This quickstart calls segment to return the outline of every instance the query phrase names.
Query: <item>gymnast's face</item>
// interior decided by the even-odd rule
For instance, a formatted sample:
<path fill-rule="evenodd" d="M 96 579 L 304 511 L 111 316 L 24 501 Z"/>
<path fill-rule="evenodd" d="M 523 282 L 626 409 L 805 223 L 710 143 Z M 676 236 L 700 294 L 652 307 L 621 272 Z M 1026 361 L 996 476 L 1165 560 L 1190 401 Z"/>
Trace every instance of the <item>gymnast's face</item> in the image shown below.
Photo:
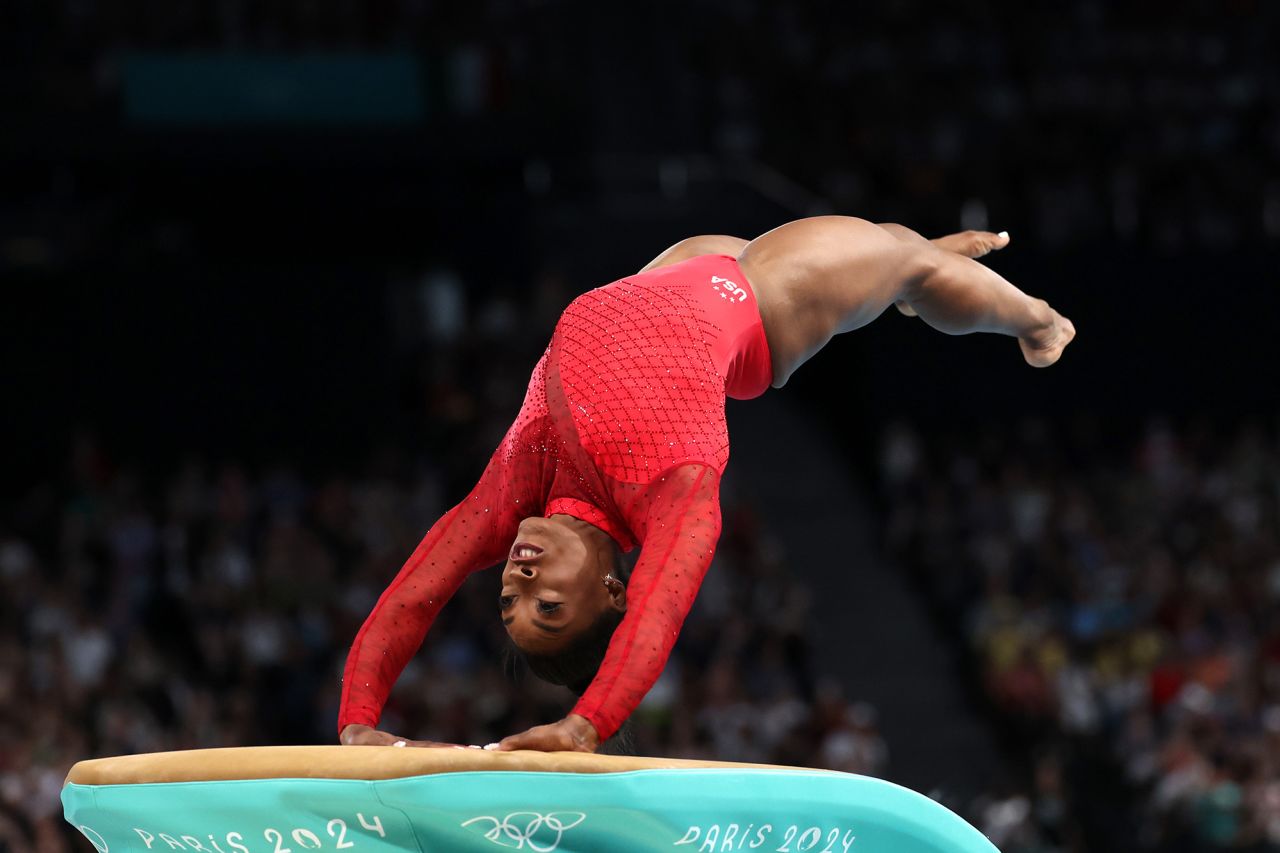
<path fill-rule="evenodd" d="M 603 531 L 569 516 L 557 515 L 548 518 L 531 517 L 522 521 L 503 570 L 499 607 L 504 624 L 515 645 L 531 654 L 553 654 L 561 650 L 583 631 L 591 627 L 607 608 L 625 609 L 625 587 L 609 574 L 613 564 L 613 542 Z"/>

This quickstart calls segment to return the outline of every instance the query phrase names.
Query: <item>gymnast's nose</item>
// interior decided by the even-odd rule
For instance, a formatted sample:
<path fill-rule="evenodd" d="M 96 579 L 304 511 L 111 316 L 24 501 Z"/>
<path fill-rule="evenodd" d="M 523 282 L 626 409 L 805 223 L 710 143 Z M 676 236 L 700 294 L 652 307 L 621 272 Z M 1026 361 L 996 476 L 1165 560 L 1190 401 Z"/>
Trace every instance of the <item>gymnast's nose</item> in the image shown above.
<path fill-rule="evenodd" d="M 519 574 L 528 579 L 532 580 L 537 577 L 537 569 L 531 566 L 526 565 L 524 566 L 520 566 L 517 570 Z"/>

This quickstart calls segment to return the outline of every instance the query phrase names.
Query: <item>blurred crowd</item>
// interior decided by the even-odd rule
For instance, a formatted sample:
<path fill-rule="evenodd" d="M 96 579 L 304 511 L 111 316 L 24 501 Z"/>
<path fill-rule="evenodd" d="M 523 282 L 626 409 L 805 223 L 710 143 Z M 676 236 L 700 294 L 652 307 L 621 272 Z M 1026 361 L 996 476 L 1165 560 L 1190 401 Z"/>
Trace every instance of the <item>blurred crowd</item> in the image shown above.
<path fill-rule="evenodd" d="M 0 31 L 0 89 L 9 123 L 0 141 L 0 270 L 70 270 L 25 290 L 64 313 L 62 284 L 85 318 L 169 313 L 128 299 L 145 275 L 210 301 L 189 314 L 223 318 L 244 359 L 215 337 L 193 339 L 187 359 L 222 352 L 233 380 L 193 382 L 184 363 L 168 385 L 133 382 L 157 357 L 109 358 L 152 337 L 91 320 L 69 339 L 66 373 L 84 383 L 92 357 L 114 367 L 102 387 L 135 389 L 98 415 L 107 430 L 150 418 L 149 434 L 188 435 L 165 419 L 173 388 L 191 389 L 173 412 L 223 404 L 198 395 L 233 385 L 266 390 L 226 404 L 210 433 L 273 400 L 279 413 L 329 392 L 327 370 L 384 371 L 332 387 L 394 386 L 411 424 L 375 425 L 326 459 L 129 449 L 84 430 L 43 482 L 0 498 L 0 853 L 65 850 L 72 842 L 56 798 L 68 765 L 87 756 L 226 745 L 332 743 L 344 653 L 366 613 L 434 518 L 467 489 L 508 423 L 549 325 L 574 291 L 554 269 L 528 277 L 532 242 L 549 255 L 617 254 L 619 238 L 593 239 L 588 228 L 688 212 L 659 188 L 692 180 L 677 161 L 767 165 L 761 197 L 796 214 L 833 211 L 907 223 L 924 232 L 1006 227 L 1041 251 L 1121 242 L 1151 253 L 1256 249 L 1280 242 L 1280 68 L 1274 45 L 1280 5 L 1262 0 L 935 4 L 906 0 L 854 5 L 726 0 L 622 6 L 543 0 L 313 2 L 15 0 Z M 1028 756 L 1024 782 L 995 786 L 967 812 L 1005 851 L 1150 850 L 1280 849 L 1280 447 L 1273 429 L 1154 422 L 1142 431 L 1086 421 L 1061 429 L 1034 422 L 953 439 L 900 426 L 887 431 L 880 460 L 886 551 L 910 571 L 955 642 L 967 649 L 974 693 L 1001 724 L 1010 754 Z M 875 711 L 814 670 L 804 624 L 810 592 L 747 494 L 728 493 L 718 557 L 666 673 L 633 718 L 634 750 L 648 754 L 801 764 L 880 775 L 890 766 Z M 413 53 L 421 61 L 425 124 L 393 130 L 313 126 L 272 139 L 246 127 L 208 137 L 128 125 L 123 104 L 128 57 L 145 52 L 234 56 Z M 480 744 L 563 714 L 572 698 L 519 672 L 495 614 L 496 578 L 480 572 L 447 609 L 388 704 L 385 727 L 415 737 Z M 337 352 L 310 376 L 282 378 L 281 352 L 315 365 L 290 335 L 251 377 L 252 339 L 276 337 L 282 308 L 308 299 L 350 306 L 389 279 L 392 306 L 346 342 L 376 355 Z M 483 273 L 406 272 L 449 255 L 475 259 Z M 55 423 L 99 396 L 81 388 L 45 417 Z M 630 186 L 625 156 L 664 164 Z M 238 317 L 268 317 L 255 334 Z M 83 338 L 113 352 L 77 352 Z M 322 288 L 311 269 L 337 269 Z"/>
<path fill-rule="evenodd" d="M 956 439 L 925 438 L 903 425 L 887 431 L 880 458 L 888 520 L 886 539 L 970 654 L 975 684 L 1009 736 L 1011 747 L 1030 757 L 1025 790 L 994 793 L 984 806 L 989 829 L 1004 851 L 1080 850 L 1081 838 L 1091 839 L 1095 849 L 1170 851 L 1280 850 L 1280 442 L 1275 431 L 1252 423 L 1228 429 L 1201 422 L 1177 426 L 1157 419 L 1137 434 L 1091 421 L 1058 430 L 1036 421 Z"/>
<path fill-rule="evenodd" d="M 1280 184 L 1271 165 L 1280 157 L 1280 70 L 1270 36 L 1280 24 L 1276 4 L 1255 0 L 1112 4 L 1091 0 L 1057 4 L 1051 17 L 1028 4 L 989 2 L 941 7 L 918 0 L 894 0 L 835 11 L 826 3 L 701 2 L 603 11 L 582 3 L 493 0 L 461 6 L 422 0 L 321 4 L 305 0 L 94 4 L 24 0 L 5 51 L 17 80 L 29 80 L 37 96 L 14 101 L 26 110 L 58 104 L 57 114 L 96 114 L 107 127 L 119 121 L 123 61 L 138 51 L 268 54 L 409 51 L 424 57 L 434 123 L 467 116 L 512 117 L 511 137 L 542 157 L 589 137 L 602 153 L 709 154 L 721 161 L 759 160 L 801 184 L 830 209 L 942 229 L 1019 223 L 1021 237 L 1055 248 L 1112 239 L 1172 250 L 1194 247 L 1220 249 L 1280 239 Z M 552 111 L 559 117 L 530 140 L 519 140 L 530 119 Z M 635 67 L 645 67 L 646 89 L 638 91 L 627 79 Z M 447 155 L 448 136 L 436 133 L 432 144 Z"/>
<path fill-rule="evenodd" d="M 840 212 L 882 207 L 891 221 L 919 221 L 922 210 L 959 214 L 967 228 L 1015 222 L 1020 233 L 1050 248 L 1112 240 L 1145 244 L 1166 251 L 1196 246 L 1214 249 L 1280 238 L 1280 186 L 1270 165 L 1280 153 L 1280 65 L 1265 33 L 1277 25 L 1277 7 L 1264 2 L 1109 3 L 1087 0 L 1056 4 L 1048 17 L 1031 4 L 996 2 L 960 5 L 893 1 L 859 5 L 846 23 L 834 22 L 825 3 L 749 4 L 756 15 L 741 14 L 732 34 L 751 47 L 740 55 L 741 78 L 730 90 L 744 105 L 763 106 L 770 91 L 791 95 L 759 129 L 764 156 L 831 199 Z"/>
<path fill-rule="evenodd" d="M 335 743 L 340 680 L 347 647 L 376 599 L 431 523 L 472 484 L 518 403 L 531 365 L 518 331 L 537 311 L 497 299 L 468 311 L 445 307 L 459 295 L 456 276 L 439 274 L 422 282 L 435 327 L 421 354 L 421 446 L 415 455 L 383 447 L 351 466 L 197 458 L 135 463 L 86 431 L 74 438 L 61 468 L 7 505 L 0 519 L 0 853 L 51 853 L 84 844 L 62 820 L 58 793 L 69 765 L 83 758 L 164 750 L 275 744 Z M 884 773 L 889 756 L 872 706 L 851 699 L 813 669 L 805 625 L 810 593 L 746 495 L 725 494 L 724 531 L 714 564 L 666 671 L 631 720 L 630 749 L 642 754 L 810 765 L 869 774 Z M 381 726 L 402 736 L 481 745 L 564 715 L 574 702 L 572 695 L 521 672 L 497 615 L 497 572 L 476 573 L 447 607 L 394 690 Z M 334 449 L 334 457 L 368 450 L 359 445 Z"/>

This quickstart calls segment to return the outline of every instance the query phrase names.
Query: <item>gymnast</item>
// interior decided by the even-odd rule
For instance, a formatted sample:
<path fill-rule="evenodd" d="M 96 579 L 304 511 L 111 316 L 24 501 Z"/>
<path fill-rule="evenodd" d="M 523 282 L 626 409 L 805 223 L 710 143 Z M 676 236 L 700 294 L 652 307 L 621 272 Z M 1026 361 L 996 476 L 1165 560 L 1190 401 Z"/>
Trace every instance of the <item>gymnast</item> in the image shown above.
<path fill-rule="evenodd" d="M 342 744 L 404 744 L 406 739 L 376 729 L 388 693 L 439 612 L 470 573 L 503 562 L 499 613 L 512 641 L 537 676 L 568 687 L 580 698 L 567 717 L 505 738 L 496 748 L 594 751 L 620 727 L 660 675 L 712 559 L 721 527 L 718 491 L 729 453 L 724 398 L 748 399 L 785 384 L 792 373 L 837 334 L 864 327 L 891 305 L 947 334 L 990 332 L 1016 337 L 1025 361 L 1038 368 L 1054 364 L 1076 333 L 1073 324 L 1042 300 L 1030 297 L 975 259 L 1008 244 L 1008 234 L 968 231 L 931 241 L 902 226 L 839 216 L 822 216 L 790 222 L 749 241 L 725 236 L 695 236 L 675 244 L 638 273 L 581 295 L 565 309 L 532 376 L 522 408 L 471 493 L 435 523 L 383 594 L 355 638 L 345 666 L 338 725 Z M 629 579 L 621 572 L 621 553 L 641 547 Z"/>

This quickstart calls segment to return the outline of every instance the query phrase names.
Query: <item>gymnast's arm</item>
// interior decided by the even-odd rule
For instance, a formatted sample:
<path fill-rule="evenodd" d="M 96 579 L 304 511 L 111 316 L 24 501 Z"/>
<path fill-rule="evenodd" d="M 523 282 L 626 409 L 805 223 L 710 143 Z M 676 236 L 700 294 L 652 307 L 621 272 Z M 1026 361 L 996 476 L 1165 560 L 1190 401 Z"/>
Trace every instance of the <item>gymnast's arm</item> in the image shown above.
<path fill-rule="evenodd" d="M 471 573 L 502 561 L 518 527 L 513 479 L 499 447 L 472 493 L 433 525 L 376 604 L 354 640 L 345 665 L 338 723 L 342 744 L 391 744 L 400 738 L 374 729 L 395 681 L 420 646 L 441 609 Z M 430 745 L 423 742 L 409 741 L 409 745 Z"/>
<path fill-rule="evenodd" d="M 646 526 L 641 553 L 627 588 L 627 612 L 611 639 L 597 674 L 568 716 L 558 723 L 534 728 L 501 741 L 502 750 L 522 749 L 591 751 L 617 731 L 660 676 L 712 560 L 721 527 L 718 472 L 712 467 L 697 462 L 668 470 L 647 488 L 644 498 Z"/>
<path fill-rule="evenodd" d="M 741 238 L 724 235 L 702 235 L 684 239 L 671 246 L 639 271 L 642 272 L 680 262 L 691 258 L 709 254 L 727 254 L 736 257 L 749 242 Z"/>

